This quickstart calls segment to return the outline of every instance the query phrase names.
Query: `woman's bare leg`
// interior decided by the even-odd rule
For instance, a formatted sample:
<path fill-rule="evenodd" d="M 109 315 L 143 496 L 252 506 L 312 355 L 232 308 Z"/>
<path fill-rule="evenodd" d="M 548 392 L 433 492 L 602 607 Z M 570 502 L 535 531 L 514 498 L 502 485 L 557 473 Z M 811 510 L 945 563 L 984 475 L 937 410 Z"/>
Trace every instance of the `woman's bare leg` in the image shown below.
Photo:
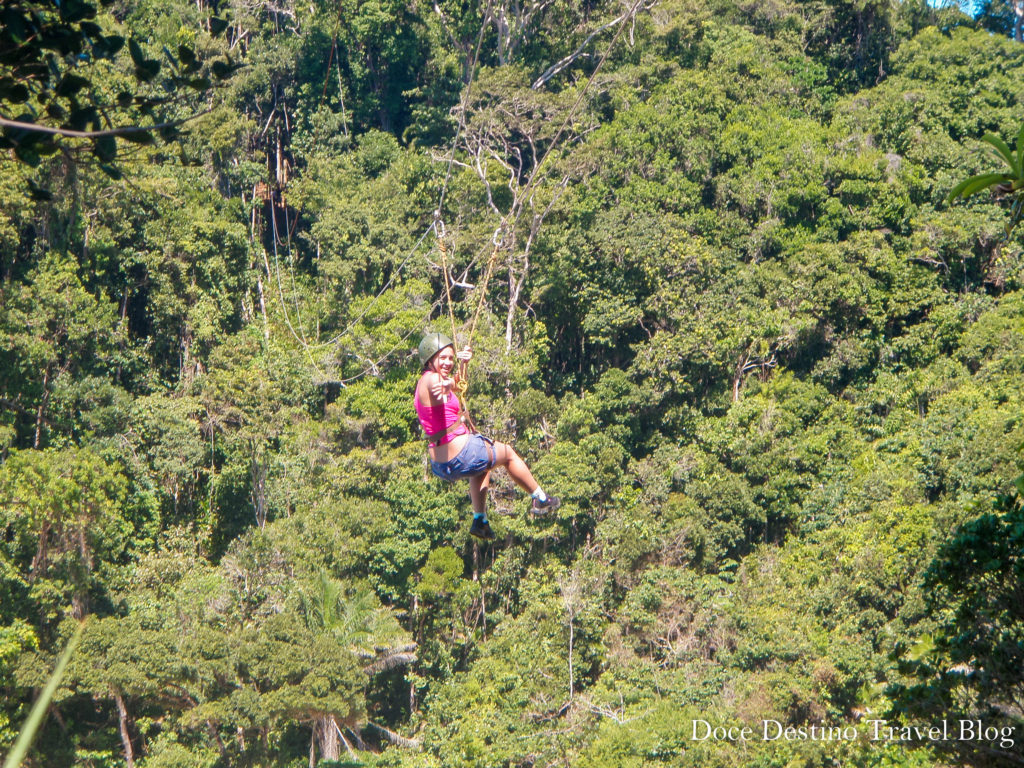
<path fill-rule="evenodd" d="M 474 515 L 481 515 L 486 516 L 486 499 L 487 493 L 486 482 L 489 477 L 489 472 L 469 478 L 469 491 L 474 512 Z"/>
<path fill-rule="evenodd" d="M 494 442 L 495 464 L 505 466 L 511 478 L 528 493 L 532 494 L 539 486 L 525 462 L 509 444 Z"/>

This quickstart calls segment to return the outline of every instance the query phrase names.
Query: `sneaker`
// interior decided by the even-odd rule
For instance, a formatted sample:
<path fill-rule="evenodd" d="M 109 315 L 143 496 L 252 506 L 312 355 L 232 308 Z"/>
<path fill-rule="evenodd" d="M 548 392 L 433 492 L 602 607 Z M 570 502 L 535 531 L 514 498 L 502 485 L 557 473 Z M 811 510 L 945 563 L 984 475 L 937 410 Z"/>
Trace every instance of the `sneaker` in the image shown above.
<path fill-rule="evenodd" d="M 546 515 L 553 512 L 559 508 L 561 503 L 559 498 L 549 495 L 545 501 L 541 502 L 535 498 L 532 500 L 532 504 L 530 510 L 533 515 L 538 516 Z"/>
<path fill-rule="evenodd" d="M 478 518 L 474 518 L 469 533 L 473 536 L 486 541 L 494 540 L 495 535 L 488 522 L 481 522 Z"/>

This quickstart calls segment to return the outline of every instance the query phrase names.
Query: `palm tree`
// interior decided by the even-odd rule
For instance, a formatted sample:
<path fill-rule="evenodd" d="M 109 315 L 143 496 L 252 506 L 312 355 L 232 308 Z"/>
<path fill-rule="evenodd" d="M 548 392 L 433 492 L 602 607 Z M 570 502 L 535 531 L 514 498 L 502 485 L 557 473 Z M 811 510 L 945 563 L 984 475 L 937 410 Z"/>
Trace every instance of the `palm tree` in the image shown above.
<path fill-rule="evenodd" d="M 310 631 L 329 635 L 359 658 L 368 677 L 383 671 L 414 662 L 416 645 L 399 623 L 392 609 L 384 607 L 368 585 L 362 584 L 347 589 L 344 583 L 321 571 L 312 584 L 300 592 L 306 625 Z M 351 756 L 355 755 L 334 714 L 326 713 L 317 717 L 313 725 L 313 738 L 319 743 L 321 758 L 337 760 L 340 755 L 339 738 Z M 363 744 L 359 734 L 346 725 L 357 744 Z M 419 743 L 403 738 L 404 746 L 416 747 Z M 386 735 L 390 732 L 377 726 Z"/>

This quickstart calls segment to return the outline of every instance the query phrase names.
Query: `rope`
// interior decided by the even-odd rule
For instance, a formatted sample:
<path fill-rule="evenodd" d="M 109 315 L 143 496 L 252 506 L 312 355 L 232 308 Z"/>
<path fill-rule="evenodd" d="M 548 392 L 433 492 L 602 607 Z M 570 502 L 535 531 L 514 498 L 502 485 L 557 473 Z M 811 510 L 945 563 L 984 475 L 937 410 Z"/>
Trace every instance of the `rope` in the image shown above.
<path fill-rule="evenodd" d="M 469 69 L 469 78 L 460 105 L 458 127 L 450 149 L 445 176 L 435 213 L 433 227 L 441 255 L 444 284 L 453 342 L 457 336 L 447 261 L 447 248 L 444 240 L 445 232 L 441 214 L 451 176 L 459 140 L 466 126 L 466 114 L 487 22 L 486 16 L 482 21 Z M 466 362 L 460 360 L 458 371 L 453 388 L 459 401 L 464 421 L 472 432 L 477 432 L 468 408 L 468 371 Z M 479 310 L 479 305 L 468 338 L 467 345 L 471 343 Z M 486 280 L 483 287 L 486 294 Z M 496 255 L 497 247 L 491 259 Z"/>
<path fill-rule="evenodd" d="M 312 366 L 320 375 L 324 374 L 313 358 L 310 351 L 339 345 L 367 315 L 401 275 L 408 264 L 418 252 L 421 245 L 439 221 L 439 212 L 446 198 L 459 139 L 465 128 L 465 108 L 471 92 L 487 24 L 483 19 L 468 69 L 469 77 L 460 107 L 460 116 L 456 134 L 451 143 L 435 219 L 419 236 L 405 257 L 392 273 L 385 284 L 359 314 L 327 340 L 310 343 L 300 331 L 296 331 L 289 317 L 280 280 L 280 272 L 277 266 L 278 295 L 285 317 L 285 321 L 292 335 L 304 350 Z M 342 4 L 339 0 L 337 21 L 320 101 L 320 107 L 324 103 L 329 79 L 331 62 L 336 53 L 338 32 L 342 21 Z M 412 334 L 411 330 L 403 336 L 385 356 L 357 374 L 339 381 L 342 386 L 374 371 L 376 367 L 402 346 Z M 276 219 L 274 223 L 275 266 L 277 261 L 277 244 L 280 238 L 276 230 Z M 437 307 L 436 301 L 426 319 L 427 322 Z M 319 141 L 319 133 L 313 137 L 315 146 Z M 291 232 L 287 232 L 289 249 Z M 451 309 L 451 299 L 449 291 L 448 304 Z M 454 317 L 452 313 L 453 333 L 454 329 Z M 447 270 L 445 276 L 447 289 Z"/>
<path fill-rule="evenodd" d="M 507 222 L 503 218 L 501 223 L 496 231 L 493 239 L 494 247 L 488 261 L 484 278 L 481 284 L 480 295 L 475 312 L 470 325 L 469 334 L 470 339 L 474 334 L 479 318 L 485 303 L 488 284 L 492 275 L 497 256 L 503 243 L 503 239 L 499 239 L 499 235 L 503 232 Z"/>
<path fill-rule="evenodd" d="M 484 277 L 481 283 L 477 304 L 467 331 L 465 335 L 467 346 L 471 345 L 479 319 L 486 301 L 487 289 L 494 270 L 498 255 L 504 242 L 502 234 L 507 224 L 504 218 L 492 237 L 493 248 L 487 263 Z M 458 337 L 451 294 L 448 266 L 448 249 L 444 236 L 446 232 L 438 210 L 435 214 L 435 229 L 442 265 L 446 300 L 451 327 L 453 341 Z M 465 361 L 460 361 L 458 374 L 454 387 L 460 398 L 465 399 L 468 388 L 468 373 Z"/>
<path fill-rule="evenodd" d="M 622 18 L 620 25 L 604 53 L 571 107 L 548 147 L 531 174 L 526 186 L 516 194 L 509 212 L 503 217 L 492 237 L 493 247 L 480 288 L 480 294 L 465 338 L 470 346 L 486 300 L 487 290 L 499 253 L 505 241 L 504 235 L 508 222 L 509 215 L 516 211 L 512 224 L 513 230 L 523 212 L 518 206 L 532 191 L 539 177 L 540 170 L 559 141 L 615 45 L 628 20 L 633 17 L 645 0 L 634 0 L 632 7 Z M 451 327 L 453 342 L 457 336 L 448 267 L 448 249 L 445 240 L 445 231 L 441 217 L 440 205 L 435 213 L 433 226 L 441 258 L 446 300 Z M 447 188 L 457 142 L 464 128 L 472 81 L 472 75 L 462 102 L 459 126 L 452 148 L 441 198 L 442 202 Z M 468 419 L 469 415 L 466 405 L 468 388 L 468 371 L 465 361 L 460 361 L 458 371 L 453 388 Z M 481 43 L 478 38 L 477 53 Z"/>
<path fill-rule="evenodd" d="M 466 111 L 475 76 L 476 68 L 487 24 L 486 14 L 482 21 L 469 69 L 469 79 L 460 105 L 459 116 L 459 122 L 456 134 L 451 145 L 447 165 L 446 173 L 442 187 L 436 212 L 438 216 L 443 206 L 454 163 L 455 154 L 457 149 L 460 136 L 465 129 Z M 437 12 L 441 14 L 439 6 L 435 5 Z"/>
<path fill-rule="evenodd" d="M 451 294 L 447 258 L 448 250 L 444 238 L 444 225 L 440 218 L 440 212 L 438 209 L 435 213 L 435 232 L 437 236 L 438 245 L 441 258 L 446 300 L 451 325 L 452 339 L 456 339 L 456 325 Z"/>
<path fill-rule="evenodd" d="M 438 246 L 441 257 L 443 277 L 447 307 L 451 326 L 452 340 L 456 341 L 457 333 L 453 305 L 451 295 L 447 257 L 448 249 L 444 239 L 444 228 L 438 209 L 435 213 L 435 230 L 438 240 Z M 463 421 L 471 432 L 477 432 L 468 407 L 468 371 L 466 361 L 460 360 L 457 374 L 454 379 L 453 389 L 460 406 L 460 410 L 463 415 Z M 471 345 L 472 329 L 466 342 L 467 346 Z"/>
<path fill-rule="evenodd" d="M 466 126 L 466 115 L 476 71 L 476 67 L 486 26 L 485 20 L 481 25 L 469 69 L 469 77 L 460 107 L 459 124 L 449 152 L 446 171 L 433 221 L 421 234 L 406 257 L 392 274 L 387 282 L 357 317 L 327 341 L 311 345 L 303 339 L 299 341 L 309 354 L 310 347 L 323 347 L 338 344 L 368 313 L 404 270 L 430 232 L 434 231 L 442 259 L 445 287 L 445 297 L 454 340 L 457 336 L 447 261 L 448 254 L 443 224 L 440 214 L 448 190 L 458 142 Z M 517 210 L 517 204 L 531 193 L 539 178 L 539 172 L 558 142 L 610 54 L 627 23 L 645 1 L 636 0 L 624 17 L 611 41 L 533 172 L 525 187 L 517 194 L 510 212 L 517 211 L 510 226 L 514 229 L 524 210 Z M 503 235 L 508 226 L 508 214 L 501 221 L 492 238 L 494 246 L 488 260 L 477 303 L 468 331 L 468 340 L 472 341 L 486 298 L 488 285 L 495 267 L 498 254 L 505 242 Z M 468 387 L 468 377 L 465 362 L 460 362 L 455 388 L 463 402 L 464 412 L 469 416 L 464 402 Z M 376 363 L 382 363 L 412 335 L 408 333 Z M 342 380 L 343 385 L 371 372 L 376 364 L 356 375 Z"/>
<path fill-rule="evenodd" d="M 459 110 L 460 115 L 456 133 L 452 141 L 446 165 L 446 169 L 433 222 L 421 234 L 407 256 L 392 274 L 389 279 L 364 310 L 342 330 L 329 339 L 324 345 L 333 345 L 338 343 L 355 327 L 391 286 L 432 230 L 440 241 L 443 236 L 443 224 L 439 218 L 447 193 L 459 139 L 465 128 L 465 113 L 475 76 L 486 25 L 486 19 L 481 22 L 480 30 L 469 66 L 469 77 Z M 448 288 L 448 274 L 445 270 L 446 291 Z M 452 315 L 453 339 L 455 326 L 453 313 Z M 339 25 L 341 18 L 341 7 L 339 2 Z M 451 311 L 450 291 L 448 297 L 448 304 Z M 436 229 L 441 225 L 441 230 Z"/>

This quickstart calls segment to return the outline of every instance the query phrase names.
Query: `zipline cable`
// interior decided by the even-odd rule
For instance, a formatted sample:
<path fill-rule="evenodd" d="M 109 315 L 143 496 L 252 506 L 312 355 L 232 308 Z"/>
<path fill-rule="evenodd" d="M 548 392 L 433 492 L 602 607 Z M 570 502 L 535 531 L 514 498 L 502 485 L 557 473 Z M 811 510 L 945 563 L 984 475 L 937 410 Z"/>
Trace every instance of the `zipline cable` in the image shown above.
<path fill-rule="evenodd" d="M 398 342 L 394 345 L 383 355 L 370 365 L 371 366 L 357 374 L 340 380 L 337 383 L 344 386 L 353 381 L 355 381 L 373 371 L 382 363 L 388 359 L 394 352 L 406 344 L 411 336 L 421 330 L 421 327 L 414 327 L 401 336 Z M 439 299 L 432 303 L 427 313 L 422 325 L 426 324 L 443 302 Z"/>
<path fill-rule="evenodd" d="M 441 257 L 446 301 L 451 327 L 453 342 L 457 337 L 457 332 L 448 274 L 447 253 L 447 246 L 444 240 L 444 226 L 438 210 L 435 214 L 435 231 L 438 236 L 438 246 Z M 498 237 L 504 226 L 504 220 L 492 239 L 494 246 L 487 267 L 486 272 L 468 334 L 467 346 L 471 346 L 471 340 L 486 299 L 486 291 L 502 241 Z M 468 370 L 467 361 L 459 360 L 458 374 L 455 378 L 453 388 L 459 401 L 464 423 L 473 432 L 477 431 L 468 407 Z"/>
<path fill-rule="evenodd" d="M 313 358 L 311 351 L 336 345 L 356 327 L 390 288 L 401 274 L 435 226 L 436 219 L 424 230 L 397 268 L 393 271 L 385 284 L 355 318 L 344 328 L 325 341 L 310 344 L 303 333 L 297 332 L 291 321 L 283 295 L 277 246 L 279 238 L 273 202 L 271 202 L 272 223 L 274 244 L 275 270 L 278 293 L 287 326 L 295 339 L 303 348 L 311 364 L 319 374 L 324 375 L 323 371 Z M 473 85 L 486 25 L 486 17 L 481 22 L 480 29 L 468 69 L 469 77 L 460 107 L 460 117 L 456 133 L 451 143 L 446 170 L 435 212 L 441 210 L 446 197 L 458 142 L 465 127 L 465 108 Z M 365 370 L 355 376 L 340 380 L 342 384 L 367 374 L 376 368 L 376 364 L 371 364 L 371 368 Z M 327 82 L 330 74 L 329 65 L 320 102 L 321 107 L 326 94 Z M 332 42 L 332 57 L 336 50 L 338 29 L 336 28 Z M 392 352 L 411 336 L 410 331 L 392 348 Z M 291 251 L 291 233 L 289 230 L 287 240 L 289 255 Z M 338 27 L 341 22 L 341 5 L 339 0 Z M 295 298 L 297 320 L 301 323 L 297 302 Z M 432 307 L 430 315 L 437 306 L 436 302 Z M 315 142 L 320 140 L 317 134 Z M 383 362 L 386 357 L 376 362 Z M 294 274 L 292 278 L 294 291 Z M 447 272 L 445 278 L 447 285 Z"/>
<path fill-rule="evenodd" d="M 366 308 L 344 329 L 322 344 L 326 346 L 337 343 L 355 327 L 390 287 L 431 231 L 436 231 L 435 227 L 440 218 L 440 214 L 446 197 L 458 142 L 465 127 L 465 115 L 470 93 L 473 85 L 486 25 L 486 17 L 481 23 L 476 43 L 469 67 L 469 77 L 459 110 L 459 118 L 456 134 L 451 143 L 446 170 L 434 215 L 433 221 L 420 236 L 407 256 Z M 444 279 L 447 287 L 448 278 L 445 270 Z"/>
<path fill-rule="evenodd" d="M 370 311 L 403 271 L 431 231 L 435 232 L 441 254 L 445 296 L 454 339 L 456 334 L 451 288 L 447 263 L 447 247 L 444 243 L 444 231 L 440 216 L 450 183 L 458 143 L 466 127 L 466 117 L 486 25 L 486 17 L 482 22 L 469 68 L 469 78 L 460 104 L 457 130 L 450 147 L 445 175 L 433 221 L 422 233 L 398 267 L 369 303 L 345 328 L 326 341 L 312 344 L 296 331 L 285 308 L 278 263 L 276 216 L 273 221 L 278 291 L 287 324 L 293 336 L 303 347 L 311 363 L 318 372 L 323 374 L 310 353 L 311 349 L 327 347 L 339 343 Z M 509 228 L 507 213 L 492 235 L 493 248 L 486 267 L 476 307 L 469 325 L 467 344 L 471 342 L 486 300 L 487 290 L 500 251 L 506 240 L 505 235 L 506 229 L 514 230 L 524 211 L 521 204 L 533 191 L 540 176 L 539 172 L 559 141 L 629 21 L 645 0 L 635 0 L 629 12 L 625 14 L 610 43 L 573 104 L 541 159 L 531 173 L 526 186 L 515 195 L 509 213 L 515 213 Z M 343 385 L 373 371 L 412 335 L 414 329 L 402 337 L 388 353 L 359 374 L 339 381 Z M 463 397 L 468 387 L 464 362 L 460 367 L 460 387 Z M 440 299 L 432 305 L 428 320 L 438 305 Z M 289 253 L 291 244 L 289 235 L 288 241 Z"/>
<path fill-rule="evenodd" d="M 521 198 L 526 198 L 539 176 L 539 172 L 542 167 L 561 137 L 587 92 L 595 80 L 601 68 L 610 55 L 627 24 L 635 15 L 645 0 L 635 0 L 628 13 L 624 15 L 611 41 L 587 81 L 544 154 L 531 174 L 526 187 L 514 202 Z M 512 226 L 514 230 L 522 213 L 522 209 L 513 219 Z"/>
<path fill-rule="evenodd" d="M 502 218 L 492 237 L 493 249 L 487 264 L 484 278 L 480 285 L 480 295 L 466 336 L 466 345 L 470 347 L 486 297 L 487 290 L 498 254 L 505 241 L 506 228 L 513 233 L 525 209 L 520 205 L 530 194 L 540 176 L 540 171 L 572 119 L 629 21 L 634 17 L 644 0 L 635 0 L 628 13 L 624 14 L 618 28 L 613 37 L 541 158 L 532 171 L 525 187 L 515 194 L 508 213 Z M 444 229 L 438 206 L 433 227 L 441 256 L 448 312 L 451 321 L 453 341 L 457 337 L 447 266 L 447 247 L 444 241 Z M 456 387 L 461 399 L 465 399 L 468 388 L 468 374 L 465 363 L 460 361 L 459 372 Z M 460 131 L 456 136 L 456 142 L 464 125 L 469 93 L 467 88 L 460 115 Z M 449 173 L 454 160 L 454 143 L 449 163 Z M 515 212 L 510 228 L 508 226 L 508 216 Z"/>

